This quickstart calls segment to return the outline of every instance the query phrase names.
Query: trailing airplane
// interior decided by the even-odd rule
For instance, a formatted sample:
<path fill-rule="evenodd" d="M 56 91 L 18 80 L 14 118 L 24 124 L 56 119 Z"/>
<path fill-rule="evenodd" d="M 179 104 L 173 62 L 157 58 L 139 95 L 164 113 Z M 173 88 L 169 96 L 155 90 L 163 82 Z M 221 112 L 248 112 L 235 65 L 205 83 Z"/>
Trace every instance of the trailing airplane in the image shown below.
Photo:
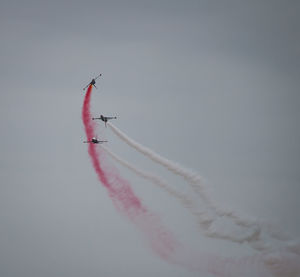
<path fill-rule="evenodd" d="M 117 117 L 106 117 L 102 115 L 101 114 L 99 118 L 92 118 L 92 120 L 98 119 L 104 121 L 105 123 L 105 127 L 107 122 L 107 121 L 113 119 L 117 119 Z"/>
<path fill-rule="evenodd" d="M 98 140 L 98 139 L 94 137 L 89 141 L 85 141 L 82 143 L 89 143 L 98 144 L 101 143 L 99 144 L 106 142 L 108 141 L 106 141 Z"/>

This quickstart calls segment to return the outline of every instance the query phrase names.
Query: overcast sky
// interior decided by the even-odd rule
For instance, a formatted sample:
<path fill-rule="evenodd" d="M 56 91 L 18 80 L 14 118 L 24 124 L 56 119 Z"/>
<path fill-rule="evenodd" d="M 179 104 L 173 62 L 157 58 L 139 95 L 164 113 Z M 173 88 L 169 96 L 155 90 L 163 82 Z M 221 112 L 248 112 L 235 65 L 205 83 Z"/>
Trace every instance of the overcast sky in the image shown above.
<path fill-rule="evenodd" d="M 85 135 L 81 118 L 81 110 L 84 94 L 82 88 L 97 74 L 102 73 L 103 77 L 97 81 L 98 90 L 93 91 L 92 104 L 95 115 L 103 114 L 119 116 L 114 124 L 138 141 L 167 157 L 198 171 L 213 188 L 213 196 L 220 204 L 249 215 L 276 222 L 284 230 L 296 237 L 300 236 L 299 198 L 300 188 L 300 108 L 299 80 L 300 72 L 299 2 L 293 0 L 215 1 L 209 0 L 163 1 L 11 1 L 2 0 L 0 4 L 0 32 L 1 36 L 0 67 L 1 94 L 0 99 L 1 154 L 0 161 L 0 276 L 150 276 L 198 276 L 198 274 L 164 262 L 155 255 L 139 231 L 116 211 L 105 190 L 98 181 L 89 158 L 86 145 L 82 144 Z M 151 184 L 116 165 L 123 176 L 129 180 L 135 192 L 149 209 L 160 216 L 165 225 L 186 245 L 215 253 L 222 252 L 233 255 L 250 254 L 246 247 L 207 239 L 199 231 L 192 216 L 174 200 Z M 112 151 L 143 168 L 160 174 L 175 187 L 185 190 L 185 182 L 154 165 L 114 136 L 109 128 L 105 129 L 101 124 L 101 131 Z"/>

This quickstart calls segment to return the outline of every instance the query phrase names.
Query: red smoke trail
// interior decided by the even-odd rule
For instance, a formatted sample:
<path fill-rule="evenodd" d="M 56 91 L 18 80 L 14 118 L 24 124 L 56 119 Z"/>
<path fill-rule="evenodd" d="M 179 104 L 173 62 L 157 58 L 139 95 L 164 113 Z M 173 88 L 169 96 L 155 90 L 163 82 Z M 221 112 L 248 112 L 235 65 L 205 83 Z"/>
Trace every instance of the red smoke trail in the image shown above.
<path fill-rule="evenodd" d="M 150 241 L 151 245 L 156 253 L 163 258 L 170 261 L 171 255 L 175 250 L 178 245 L 170 233 L 164 229 L 157 217 L 148 212 L 139 199 L 134 193 L 126 180 L 122 179 L 114 168 L 109 168 L 104 164 L 103 155 L 99 148 L 96 144 L 90 143 L 88 146 L 88 151 L 99 180 L 106 188 L 113 202 L 118 210 L 138 226 Z M 82 111 L 82 119 L 84 124 L 86 135 L 88 140 L 96 136 L 95 131 L 95 123 L 91 120 L 90 103 L 92 86 L 89 86 L 85 96 Z"/>
<path fill-rule="evenodd" d="M 201 272 L 209 272 L 216 276 L 231 277 L 246 277 L 250 276 L 269 277 L 269 272 L 266 272 L 264 268 L 261 268 L 261 263 L 253 261 L 249 258 L 245 258 L 237 261 L 233 259 L 220 257 L 208 254 L 200 253 L 191 254 L 184 251 L 184 247 L 175 241 L 171 233 L 166 230 L 162 225 L 159 218 L 147 211 L 147 210 L 132 190 L 128 182 L 120 177 L 116 169 L 109 167 L 105 164 L 103 153 L 97 145 L 90 143 L 88 146 L 88 151 L 99 180 L 105 187 L 117 209 L 139 228 L 149 241 L 154 251 L 164 260 L 184 267 L 190 270 L 195 270 Z M 92 86 L 89 87 L 86 93 L 82 109 L 82 117 L 88 141 L 96 135 L 94 122 L 91 120 L 90 105 Z M 255 266 L 259 267 L 256 272 L 253 270 Z"/>

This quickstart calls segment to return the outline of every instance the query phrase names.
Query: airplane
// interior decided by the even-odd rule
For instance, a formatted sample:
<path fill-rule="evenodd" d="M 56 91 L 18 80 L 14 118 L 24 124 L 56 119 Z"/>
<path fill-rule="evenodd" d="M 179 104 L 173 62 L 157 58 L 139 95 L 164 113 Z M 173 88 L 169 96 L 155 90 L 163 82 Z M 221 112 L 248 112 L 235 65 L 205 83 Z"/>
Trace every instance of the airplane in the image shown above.
<path fill-rule="evenodd" d="M 105 127 L 107 122 L 107 121 L 113 119 L 117 119 L 117 117 L 106 117 L 102 115 L 101 114 L 99 118 L 92 118 L 92 120 L 99 119 L 105 122 Z"/>
<path fill-rule="evenodd" d="M 83 143 L 88 143 L 99 144 L 100 142 L 100 144 L 104 142 L 108 142 L 107 141 L 103 141 L 96 139 L 98 138 L 93 137 L 92 140 L 88 141 L 84 141 Z"/>
<path fill-rule="evenodd" d="M 103 75 L 101 74 L 99 74 L 99 75 L 92 79 L 92 81 L 82 89 L 84 90 L 90 86 L 91 85 L 92 85 L 97 89 L 96 85 L 95 87 L 96 79 L 98 78 Z"/>

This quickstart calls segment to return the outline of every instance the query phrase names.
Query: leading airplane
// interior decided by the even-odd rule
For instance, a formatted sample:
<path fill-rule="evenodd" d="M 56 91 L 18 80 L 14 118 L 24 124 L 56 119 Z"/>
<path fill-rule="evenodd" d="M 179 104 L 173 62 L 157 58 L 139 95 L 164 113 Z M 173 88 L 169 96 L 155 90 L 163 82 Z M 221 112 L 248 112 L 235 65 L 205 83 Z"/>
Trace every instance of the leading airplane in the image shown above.
<path fill-rule="evenodd" d="M 99 74 L 99 75 L 92 79 L 90 83 L 83 88 L 83 90 L 84 90 L 90 86 L 91 85 L 92 85 L 97 89 L 96 85 L 95 87 L 96 79 L 97 79 L 101 76 L 103 75 L 101 74 Z"/>
<path fill-rule="evenodd" d="M 101 144 L 105 142 L 108 142 L 106 141 L 98 140 L 98 139 L 94 137 L 89 141 L 85 141 L 82 143 L 88 143 L 99 144 L 100 143 Z"/>
<path fill-rule="evenodd" d="M 105 127 L 107 122 L 107 121 L 113 119 L 117 119 L 117 117 L 107 117 L 102 115 L 101 114 L 99 118 L 92 118 L 92 120 L 98 119 L 101 120 L 105 122 Z"/>

